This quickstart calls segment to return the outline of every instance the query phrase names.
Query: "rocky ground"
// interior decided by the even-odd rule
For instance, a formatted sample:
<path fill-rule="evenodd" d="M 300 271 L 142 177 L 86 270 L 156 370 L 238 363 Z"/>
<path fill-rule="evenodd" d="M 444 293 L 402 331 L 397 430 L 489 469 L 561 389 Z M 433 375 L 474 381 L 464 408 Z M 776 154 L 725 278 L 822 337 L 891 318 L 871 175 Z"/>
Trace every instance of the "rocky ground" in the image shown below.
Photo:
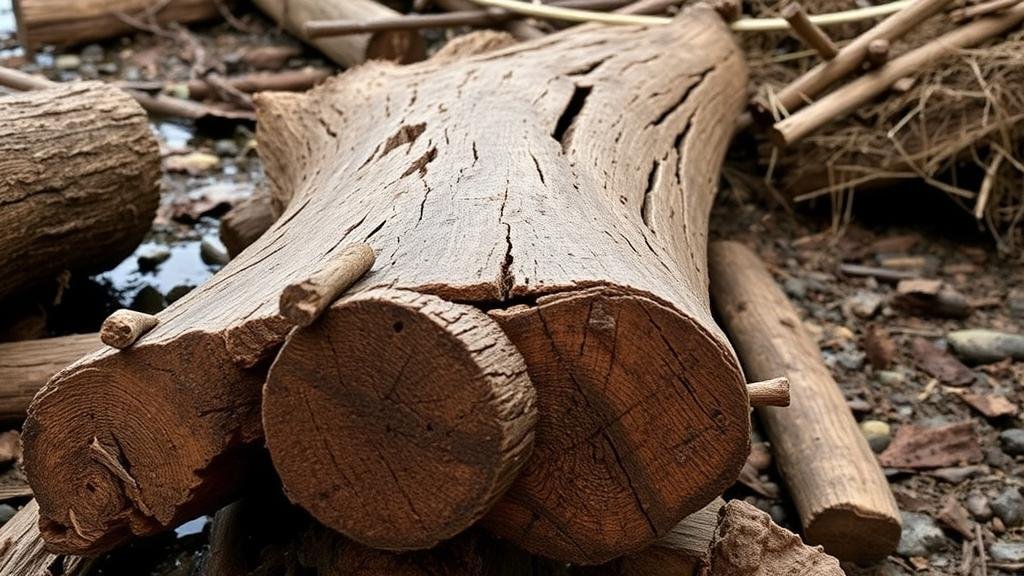
<path fill-rule="evenodd" d="M 1019 255 L 997 254 L 989 237 L 962 210 L 938 192 L 898 188 L 863 195 L 849 223 L 837 228 L 828 211 L 791 213 L 772 200 L 726 186 L 712 218 L 712 236 L 742 240 L 756 247 L 805 318 L 873 449 L 878 453 L 904 516 L 905 529 L 899 552 L 882 565 L 849 571 L 868 574 L 1024 574 L 1024 424 L 1018 411 L 1024 398 L 1024 342 L 958 333 L 972 328 L 1024 335 L 1024 273 Z M 10 306 L 0 316 L 0 328 L 11 337 L 35 337 L 96 330 L 106 314 L 122 305 L 154 313 L 212 275 L 228 258 L 217 237 L 218 218 L 263 183 L 251 125 L 220 134 L 197 134 L 190 126 L 159 121 L 153 126 L 161 140 L 165 169 L 163 203 L 150 236 L 135 254 L 113 270 L 93 277 L 73 278 L 58 303 L 38 295 Z M 29 59 L 15 44 L 10 6 L 0 0 L 0 64 L 62 80 L 89 79 L 170 84 L 188 80 L 195 53 L 173 40 L 146 34 L 62 52 L 45 51 Z M 239 29 L 228 24 L 192 27 L 193 35 L 225 74 L 309 66 L 331 66 L 256 14 L 242 12 Z M 196 519 L 174 534 L 133 545 L 99 562 L 100 574 L 196 574 L 208 532 L 206 519 Z M 751 463 L 758 472 L 733 488 L 727 496 L 746 499 L 770 513 L 776 521 L 797 531 L 799 523 L 784 486 L 772 466 L 770 441 L 756 434 Z M 258 48 L 280 55 L 273 63 L 250 57 Z M 10 516 L 20 500 L 0 504 L 0 523 Z"/>

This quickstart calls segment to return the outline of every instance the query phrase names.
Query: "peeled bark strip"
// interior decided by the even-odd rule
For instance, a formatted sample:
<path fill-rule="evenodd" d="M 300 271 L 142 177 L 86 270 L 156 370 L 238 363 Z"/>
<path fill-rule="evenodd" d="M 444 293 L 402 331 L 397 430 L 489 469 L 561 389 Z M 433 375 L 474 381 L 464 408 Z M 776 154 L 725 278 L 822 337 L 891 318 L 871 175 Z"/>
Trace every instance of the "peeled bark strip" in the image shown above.
<path fill-rule="evenodd" d="M 137 16 L 153 8 L 155 3 L 148 0 L 12 0 L 17 20 L 19 42 L 28 50 L 34 50 L 44 44 L 63 46 L 75 45 L 129 34 L 138 30 L 117 15 Z M 219 18 L 216 0 L 171 0 L 153 14 L 158 23 L 177 22 L 185 23 Z"/>
<path fill-rule="evenodd" d="M 532 551 L 563 560 L 594 564 L 645 547 L 731 486 L 745 460 L 750 437 L 745 380 L 728 342 L 710 315 L 706 281 L 706 226 L 722 159 L 745 94 L 746 68 L 727 28 L 709 8 L 682 14 L 672 26 L 586 26 L 469 59 L 404 66 L 375 63 L 356 68 L 305 94 L 258 95 L 259 146 L 278 206 L 288 207 L 270 229 L 217 275 L 160 314 L 161 323 L 125 354 L 97 353 L 56 376 L 35 401 L 25 429 L 26 465 L 46 520 L 43 530 L 56 549 L 99 551 L 131 533 L 150 533 L 218 505 L 233 488 L 222 455 L 261 438 L 257 415 L 264 369 L 242 367 L 276 350 L 292 326 L 277 315 L 282 288 L 319 267 L 348 242 L 367 242 L 378 255 L 376 267 L 348 292 L 353 296 L 376 286 L 409 290 L 487 309 L 523 356 L 536 391 L 539 415 L 533 455 L 506 496 L 484 520 L 493 531 Z M 94 438 L 119 453 L 138 490 L 93 458 L 89 446 Z"/>
<path fill-rule="evenodd" d="M 145 111 L 124 92 L 101 83 L 87 82 L 0 97 L 0 254 L 0 299 L 45 280 L 66 269 L 94 271 L 115 264 L 131 253 L 148 231 L 158 203 L 160 168 L 158 145 L 150 130 Z"/>
<path fill-rule="evenodd" d="M 9 575 L 47 575 L 74 576 L 88 572 L 89 560 L 78 557 L 66 556 L 51 553 L 45 549 L 45 543 L 40 536 L 39 527 L 39 510 L 36 501 L 32 500 L 0 528 L 0 574 Z"/>
<path fill-rule="evenodd" d="M 20 423 L 24 420 L 28 406 L 36 394 L 54 374 L 102 346 L 97 333 L 6 343 L 0 343 L 0 424 Z"/>
<path fill-rule="evenodd" d="M 425 44 L 418 31 L 398 30 L 330 38 L 309 38 L 305 29 L 306 22 L 316 20 L 367 20 L 401 16 L 398 12 L 374 0 L 255 0 L 255 4 L 267 15 L 294 35 L 315 47 L 339 65 L 346 67 L 377 59 L 406 63 L 419 61 L 425 57 Z"/>
<path fill-rule="evenodd" d="M 750 378 L 768 378 L 784 374 L 790 379 L 791 403 L 787 408 L 758 407 L 758 414 L 771 439 L 780 471 L 796 504 L 808 543 L 823 545 L 827 552 L 844 560 L 874 562 L 894 552 L 900 537 L 900 514 L 888 484 L 827 366 L 823 362 L 817 345 L 804 328 L 801 319 L 760 259 L 749 248 L 734 242 L 716 242 L 710 247 L 711 280 L 716 308 Z"/>
<path fill-rule="evenodd" d="M 494 321 L 472 306 L 453 304 L 436 297 L 394 290 L 372 290 L 338 302 L 315 324 L 292 334 L 273 365 L 264 390 L 263 418 L 268 447 L 289 498 L 326 525 L 372 548 L 402 550 L 429 548 L 461 532 L 480 519 L 507 490 L 531 453 L 536 420 L 535 393 L 522 358 Z"/>

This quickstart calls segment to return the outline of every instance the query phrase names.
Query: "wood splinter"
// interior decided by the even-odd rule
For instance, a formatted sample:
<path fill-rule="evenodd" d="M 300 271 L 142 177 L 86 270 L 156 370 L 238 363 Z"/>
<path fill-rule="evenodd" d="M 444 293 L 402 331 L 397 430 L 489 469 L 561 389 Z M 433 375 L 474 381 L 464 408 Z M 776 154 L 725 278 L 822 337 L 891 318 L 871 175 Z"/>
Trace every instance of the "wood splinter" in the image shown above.
<path fill-rule="evenodd" d="M 158 325 L 159 320 L 156 316 L 136 311 L 121 308 L 113 313 L 104 320 L 100 332 L 100 340 L 105 344 L 114 348 L 125 349 L 133 345 L 138 339 Z"/>
<path fill-rule="evenodd" d="M 366 244 L 360 243 L 344 247 L 339 253 L 331 258 L 323 268 L 308 278 L 289 285 L 282 292 L 279 305 L 281 315 L 299 326 L 308 326 L 314 322 L 330 304 L 370 270 L 375 260 L 374 251 Z"/>
<path fill-rule="evenodd" d="M 749 402 L 752 407 L 768 406 L 781 407 L 789 406 L 790 402 L 790 383 L 787 377 L 783 376 L 767 380 L 747 384 Z"/>
<path fill-rule="evenodd" d="M 782 17 L 789 23 L 793 33 L 803 42 L 816 51 L 824 60 L 829 61 L 835 58 L 839 51 L 835 44 L 824 30 L 812 22 L 799 3 L 793 2 L 784 7 L 782 11 Z"/>

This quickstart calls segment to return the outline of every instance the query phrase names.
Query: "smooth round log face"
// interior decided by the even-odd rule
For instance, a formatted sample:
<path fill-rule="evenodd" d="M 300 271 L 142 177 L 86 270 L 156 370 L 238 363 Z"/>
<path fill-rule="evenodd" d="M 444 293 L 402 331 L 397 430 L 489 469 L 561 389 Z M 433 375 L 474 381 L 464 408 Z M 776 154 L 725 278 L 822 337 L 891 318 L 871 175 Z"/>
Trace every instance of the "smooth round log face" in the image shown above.
<path fill-rule="evenodd" d="M 696 322 L 646 296 L 606 288 L 542 298 L 536 306 L 491 312 L 524 356 L 538 391 L 539 421 L 534 455 L 507 496 L 484 521 L 491 531 L 535 553 L 584 564 L 604 562 L 639 549 L 720 494 L 734 481 L 749 449 L 749 420 L 744 381 L 737 363 L 723 343 Z M 570 506 L 566 503 L 590 503 L 589 507 Z"/>
<path fill-rule="evenodd" d="M 272 367 L 264 392 L 263 418 L 267 444 L 288 496 L 325 524 L 370 547 L 396 550 L 428 548 L 457 534 L 481 518 L 506 491 L 531 452 L 536 418 L 535 395 L 522 357 L 494 321 L 473 307 L 449 303 L 436 297 L 395 290 L 375 290 L 338 302 L 310 327 L 297 329 L 289 338 Z"/>

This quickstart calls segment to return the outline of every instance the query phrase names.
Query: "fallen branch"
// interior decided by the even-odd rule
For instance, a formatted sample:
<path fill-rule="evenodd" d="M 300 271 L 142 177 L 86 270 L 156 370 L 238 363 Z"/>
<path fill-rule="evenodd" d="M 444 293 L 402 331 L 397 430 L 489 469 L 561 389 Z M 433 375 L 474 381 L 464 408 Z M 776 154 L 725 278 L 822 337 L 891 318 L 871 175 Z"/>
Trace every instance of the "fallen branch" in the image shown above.
<path fill-rule="evenodd" d="M 838 49 L 828 35 L 809 18 L 798 2 L 791 2 L 784 7 L 781 15 L 790 25 L 793 33 L 805 44 L 816 51 L 822 59 L 828 61 L 834 59 L 838 53 Z"/>

